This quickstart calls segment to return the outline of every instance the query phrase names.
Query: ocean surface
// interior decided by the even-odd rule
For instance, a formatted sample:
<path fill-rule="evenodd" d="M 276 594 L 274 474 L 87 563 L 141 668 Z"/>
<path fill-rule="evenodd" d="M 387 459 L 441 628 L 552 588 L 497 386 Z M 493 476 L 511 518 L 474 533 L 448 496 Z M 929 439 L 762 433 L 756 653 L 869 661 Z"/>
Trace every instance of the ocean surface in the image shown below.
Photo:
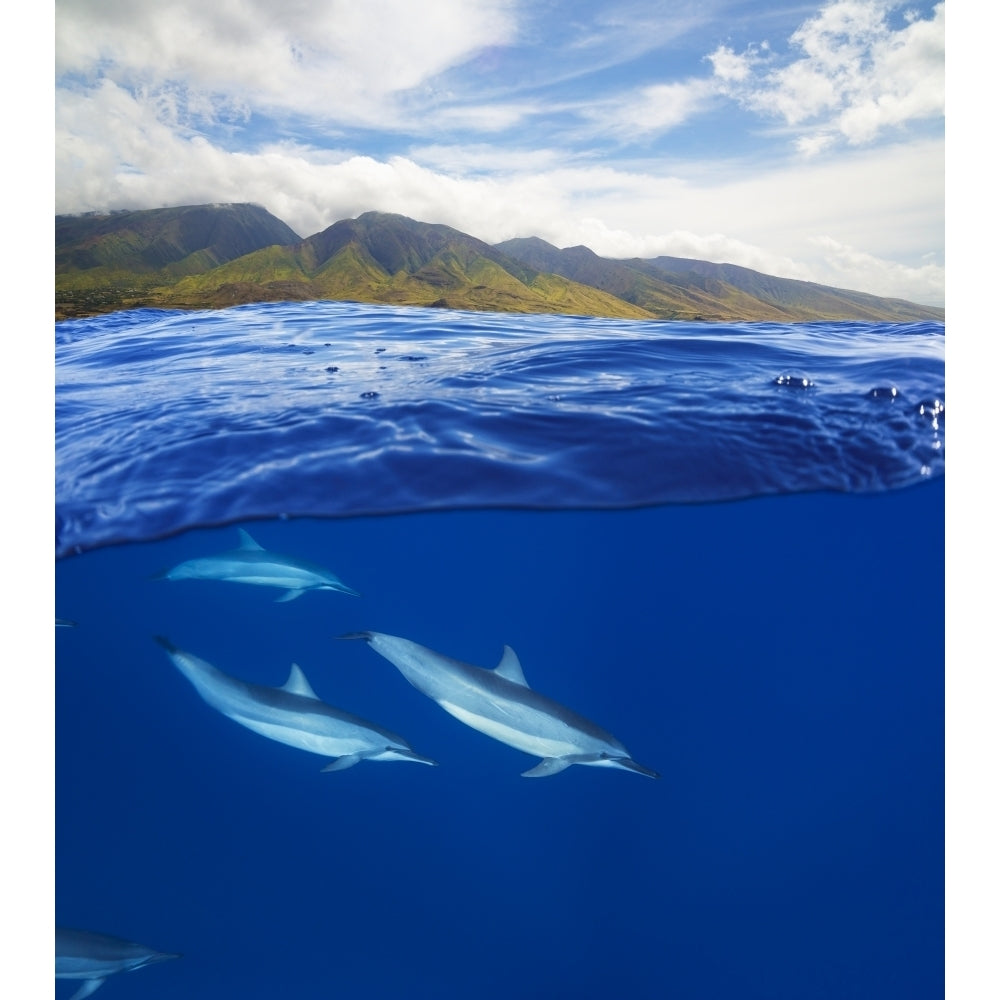
<path fill-rule="evenodd" d="M 100 998 L 573 998 L 769 1000 L 941 997 L 944 989 L 944 335 L 942 324 L 699 324 L 468 313 L 326 302 L 244 306 L 216 312 L 132 311 L 56 324 L 56 616 L 56 710 L 56 915 L 59 925 L 111 934 L 184 957 L 108 978 Z M 520 777 L 537 759 L 466 726 L 413 687 L 369 645 L 337 637 L 365 629 L 401 636 L 468 663 L 494 668 L 507 644 L 518 653 L 528 685 L 610 730 L 658 780 L 624 770 L 576 765 L 537 781 Z M 208 706 L 153 639 L 158 635 L 242 681 L 278 688 L 296 662 L 321 700 L 399 734 L 439 767 L 372 761 L 324 774 L 326 758 L 264 738 Z M 318 589 L 282 602 L 285 590 L 217 580 L 163 578 L 165 569 L 238 547 L 241 527 L 266 549 L 323 566 L 361 595 Z M 56 1000 L 68 1000 L 80 982 L 56 981 Z"/>

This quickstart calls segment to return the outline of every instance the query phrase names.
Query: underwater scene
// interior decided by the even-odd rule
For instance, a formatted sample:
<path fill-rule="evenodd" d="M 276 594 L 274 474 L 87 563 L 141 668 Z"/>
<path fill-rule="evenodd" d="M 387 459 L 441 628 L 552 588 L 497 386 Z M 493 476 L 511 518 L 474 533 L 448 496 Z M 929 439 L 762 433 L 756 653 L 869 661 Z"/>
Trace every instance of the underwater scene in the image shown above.
<path fill-rule="evenodd" d="M 640 322 L 312 302 L 255 305 L 210 312 L 138 310 L 56 323 L 56 998 L 274 997 L 793 998 L 940 997 L 944 986 L 944 325 L 938 324 Z"/>

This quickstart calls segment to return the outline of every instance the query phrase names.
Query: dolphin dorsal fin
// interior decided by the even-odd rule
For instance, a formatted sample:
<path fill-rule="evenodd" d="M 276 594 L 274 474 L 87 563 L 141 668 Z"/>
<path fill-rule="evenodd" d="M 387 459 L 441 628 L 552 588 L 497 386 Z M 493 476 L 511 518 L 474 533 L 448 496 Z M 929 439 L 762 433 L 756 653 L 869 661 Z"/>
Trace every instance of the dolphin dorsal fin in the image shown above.
<path fill-rule="evenodd" d="M 517 655 L 511 647 L 505 645 L 503 655 L 495 670 L 497 674 L 514 683 L 528 687 Z"/>
<path fill-rule="evenodd" d="M 302 670 L 297 664 L 292 663 L 290 673 L 288 679 L 282 687 L 284 691 L 317 700 L 320 700 L 311 687 Z"/>
<path fill-rule="evenodd" d="M 238 529 L 240 540 L 240 548 L 246 550 L 258 550 L 263 551 L 263 547 L 258 544 L 250 535 L 248 532 L 241 528 Z"/>

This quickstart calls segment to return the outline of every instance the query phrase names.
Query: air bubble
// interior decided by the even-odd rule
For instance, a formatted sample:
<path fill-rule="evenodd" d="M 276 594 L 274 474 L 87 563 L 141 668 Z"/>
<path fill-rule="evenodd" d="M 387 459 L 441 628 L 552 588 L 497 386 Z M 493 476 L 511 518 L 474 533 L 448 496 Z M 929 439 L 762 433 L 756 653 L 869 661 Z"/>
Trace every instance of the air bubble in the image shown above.
<path fill-rule="evenodd" d="M 794 374 L 784 373 L 777 376 L 774 380 L 774 384 L 788 387 L 803 389 L 814 387 L 815 383 L 806 376 L 799 374 Z"/>
<path fill-rule="evenodd" d="M 892 400 L 898 397 L 900 394 L 896 386 L 887 386 L 875 387 L 868 392 L 868 397 L 874 399 L 885 399 Z"/>

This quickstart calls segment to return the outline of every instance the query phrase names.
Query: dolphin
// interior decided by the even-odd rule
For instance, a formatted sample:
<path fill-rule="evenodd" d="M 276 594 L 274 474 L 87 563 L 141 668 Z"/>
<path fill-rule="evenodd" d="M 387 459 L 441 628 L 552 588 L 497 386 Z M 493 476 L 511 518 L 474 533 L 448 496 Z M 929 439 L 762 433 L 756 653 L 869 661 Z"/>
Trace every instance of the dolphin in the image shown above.
<path fill-rule="evenodd" d="M 365 639 L 372 648 L 391 662 L 412 685 L 468 726 L 542 760 L 522 775 L 526 777 L 542 777 L 555 774 L 574 764 L 626 769 L 657 779 L 660 774 L 633 761 L 624 746 L 608 732 L 577 713 L 528 687 L 518 657 L 510 647 L 505 645 L 501 661 L 493 671 L 458 661 L 406 639 L 374 631 L 343 634 L 340 638 Z"/>
<path fill-rule="evenodd" d="M 179 649 L 161 635 L 156 638 L 171 660 L 208 704 L 239 724 L 273 740 L 333 759 L 321 770 L 326 771 L 344 770 L 364 760 L 381 761 L 412 761 L 436 766 L 435 761 L 417 754 L 403 738 L 368 721 L 333 707 L 319 700 L 299 666 L 293 663 L 288 679 L 281 688 L 273 688 L 245 682 L 224 673 L 202 659 Z"/>
<path fill-rule="evenodd" d="M 280 588 L 286 592 L 275 600 L 284 603 L 293 600 L 308 590 L 332 590 L 359 597 L 358 592 L 345 584 L 333 573 L 308 561 L 271 552 L 263 548 L 243 528 L 238 528 L 240 543 L 238 548 L 218 555 L 191 559 L 159 574 L 154 578 L 171 580 L 188 579 L 219 580 Z"/>
<path fill-rule="evenodd" d="M 106 934 L 88 931 L 56 927 L 55 940 L 55 978 L 84 980 L 82 984 L 69 1000 L 82 1000 L 95 992 L 111 974 L 138 969 L 154 963 L 181 957 L 179 954 L 162 952 Z"/>

